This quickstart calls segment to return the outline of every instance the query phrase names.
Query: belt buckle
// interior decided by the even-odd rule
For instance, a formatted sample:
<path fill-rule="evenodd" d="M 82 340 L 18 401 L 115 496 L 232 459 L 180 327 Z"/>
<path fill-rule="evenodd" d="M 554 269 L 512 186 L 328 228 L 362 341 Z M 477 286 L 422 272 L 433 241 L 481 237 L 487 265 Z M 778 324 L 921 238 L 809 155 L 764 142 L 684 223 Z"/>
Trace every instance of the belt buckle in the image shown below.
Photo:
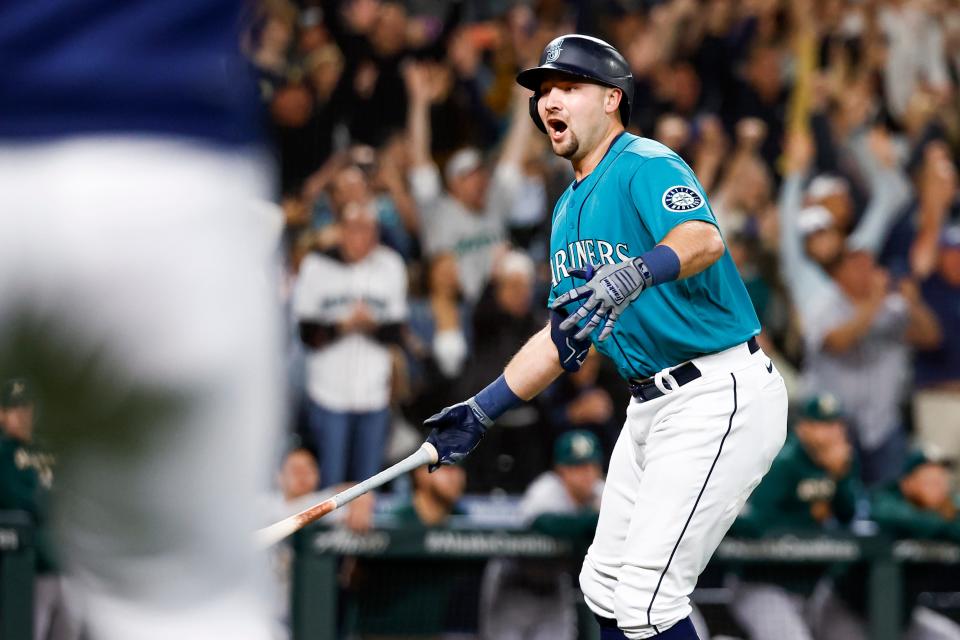
<path fill-rule="evenodd" d="M 631 395 L 641 403 L 647 400 L 645 389 L 651 385 L 653 377 L 649 377 L 647 378 L 630 380 L 628 383 Z"/>
<path fill-rule="evenodd" d="M 652 400 L 663 395 L 654 383 L 652 377 L 629 384 L 631 395 L 639 402 L 644 402 Z"/>

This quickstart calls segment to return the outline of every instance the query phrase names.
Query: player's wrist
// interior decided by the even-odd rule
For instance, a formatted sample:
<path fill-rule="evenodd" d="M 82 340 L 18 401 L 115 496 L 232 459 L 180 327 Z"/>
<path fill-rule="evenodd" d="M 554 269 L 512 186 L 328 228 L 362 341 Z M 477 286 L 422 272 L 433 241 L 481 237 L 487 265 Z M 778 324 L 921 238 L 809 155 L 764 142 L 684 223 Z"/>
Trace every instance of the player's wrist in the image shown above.
<path fill-rule="evenodd" d="M 522 399 L 514 393 L 507 383 L 505 376 L 501 375 L 493 382 L 470 399 L 468 403 L 486 428 L 492 426 L 493 422 L 509 410 L 523 403 Z"/>
<path fill-rule="evenodd" d="M 654 286 L 677 280 L 681 267 L 679 257 L 673 249 L 666 245 L 660 244 L 634 259 L 634 264 L 640 272 L 647 287 Z"/>

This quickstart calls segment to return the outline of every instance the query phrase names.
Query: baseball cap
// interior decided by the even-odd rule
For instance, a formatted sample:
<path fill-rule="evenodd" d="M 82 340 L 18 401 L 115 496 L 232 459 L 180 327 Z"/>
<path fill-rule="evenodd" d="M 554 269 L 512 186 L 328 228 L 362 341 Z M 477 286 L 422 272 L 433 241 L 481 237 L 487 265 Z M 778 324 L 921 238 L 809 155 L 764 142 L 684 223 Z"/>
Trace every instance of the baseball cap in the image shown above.
<path fill-rule="evenodd" d="M 844 417 L 839 400 L 831 394 L 827 393 L 820 393 L 809 397 L 803 404 L 800 411 L 800 419 L 816 421 L 832 421 L 841 419 Z"/>
<path fill-rule="evenodd" d="M 938 447 L 929 444 L 912 449 L 908 454 L 904 462 L 902 475 L 906 476 L 920 466 L 926 464 L 936 464 L 950 468 L 953 464 Z"/>
<path fill-rule="evenodd" d="M 0 407 L 5 408 L 10 408 L 26 406 L 32 404 L 32 396 L 28 385 L 24 379 L 20 378 L 16 378 L 6 381 L 0 390 Z"/>
<path fill-rule="evenodd" d="M 573 430 L 563 434 L 557 439 L 554 449 L 554 463 L 558 465 L 569 466 L 591 463 L 601 464 L 603 455 L 599 441 L 595 435 L 588 431 L 582 430 Z"/>
<path fill-rule="evenodd" d="M 500 274 L 505 275 L 519 274 L 524 276 L 528 279 L 533 279 L 535 275 L 535 265 L 532 259 L 524 252 L 516 250 L 509 250 L 501 259 L 497 269 Z"/>
<path fill-rule="evenodd" d="M 960 224 L 956 224 L 947 226 L 941 231 L 940 242 L 941 247 L 954 249 L 956 248 L 960 248 Z"/>
<path fill-rule="evenodd" d="M 445 176 L 448 181 L 470 173 L 480 168 L 483 164 L 483 157 L 476 148 L 468 147 L 459 150 L 452 155 L 448 161 L 445 168 Z"/>
<path fill-rule="evenodd" d="M 841 177 L 828 174 L 822 174 L 815 177 L 809 184 L 807 188 L 806 195 L 810 200 L 817 201 L 830 196 L 849 192 L 848 189 L 847 181 Z"/>
<path fill-rule="evenodd" d="M 797 219 L 797 226 L 801 236 L 805 238 L 815 232 L 829 229 L 834 226 L 834 220 L 832 215 L 829 210 L 822 206 L 818 205 L 815 205 L 804 208 L 800 212 Z"/>

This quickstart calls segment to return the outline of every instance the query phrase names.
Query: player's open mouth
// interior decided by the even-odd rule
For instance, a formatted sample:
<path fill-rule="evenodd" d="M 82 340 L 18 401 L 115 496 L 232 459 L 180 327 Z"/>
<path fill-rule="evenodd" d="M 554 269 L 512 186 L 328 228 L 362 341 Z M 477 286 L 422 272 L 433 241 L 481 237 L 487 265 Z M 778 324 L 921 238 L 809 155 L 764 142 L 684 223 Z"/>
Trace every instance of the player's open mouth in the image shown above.
<path fill-rule="evenodd" d="M 551 138 L 557 140 L 562 138 L 567 129 L 567 124 L 561 120 L 554 118 L 547 119 L 547 124 Z"/>

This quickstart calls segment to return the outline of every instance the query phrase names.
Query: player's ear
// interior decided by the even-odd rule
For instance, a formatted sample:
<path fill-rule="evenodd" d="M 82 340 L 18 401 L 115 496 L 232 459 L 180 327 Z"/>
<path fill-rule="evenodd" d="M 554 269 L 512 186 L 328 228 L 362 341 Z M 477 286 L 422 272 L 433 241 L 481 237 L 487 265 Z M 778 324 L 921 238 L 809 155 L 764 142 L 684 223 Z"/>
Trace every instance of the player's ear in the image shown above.
<path fill-rule="evenodd" d="M 606 113 L 610 113 L 611 114 L 618 111 L 621 99 L 622 99 L 622 91 L 618 88 L 610 88 L 607 92 L 604 108 Z"/>

